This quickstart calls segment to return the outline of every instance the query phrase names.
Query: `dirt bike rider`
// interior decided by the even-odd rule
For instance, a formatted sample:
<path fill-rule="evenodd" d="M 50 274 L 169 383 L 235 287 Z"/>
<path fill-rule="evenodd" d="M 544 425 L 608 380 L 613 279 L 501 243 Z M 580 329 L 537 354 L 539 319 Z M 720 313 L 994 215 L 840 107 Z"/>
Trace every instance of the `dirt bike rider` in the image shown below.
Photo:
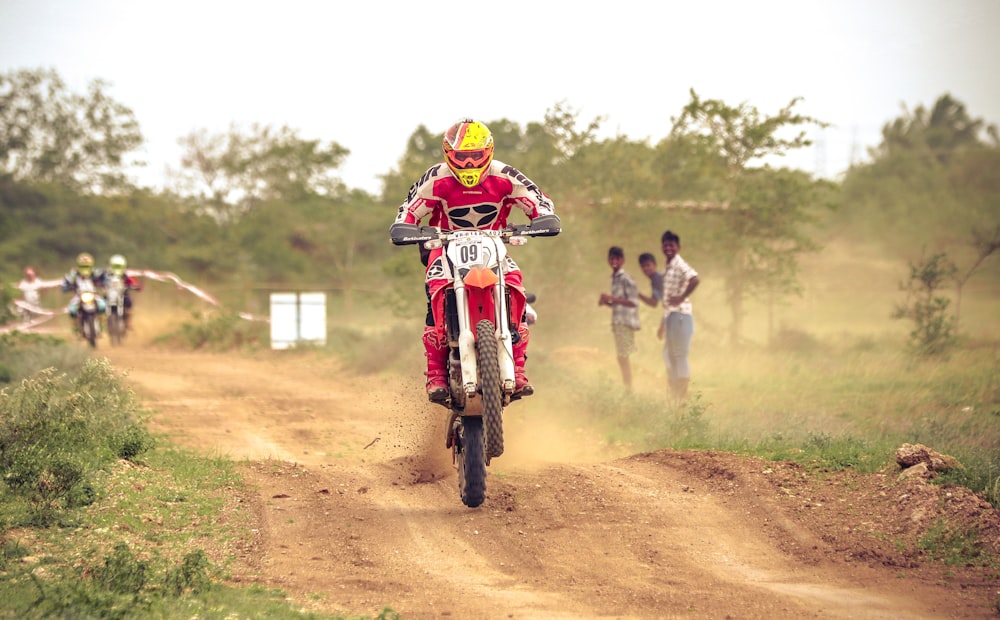
<path fill-rule="evenodd" d="M 125 312 L 124 316 L 125 328 L 129 329 L 132 304 L 131 291 L 142 291 L 142 283 L 137 277 L 127 274 L 127 262 L 124 256 L 120 254 L 115 254 L 109 260 L 109 264 L 106 274 L 106 283 L 110 284 L 112 280 L 117 279 L 121 281 L 123 285 L 123 299 Z"/>
<path fill-rule="evenodd" d="M 558 225 L 552 200 L 531 181 L 513 167 L 493 159 L 494 142 L 491 131 L 482 123 L 469 118 L 457 122 L 446 131 L 443 140 L 444 161 L 433 165 L 410 188 L 406 200 L 400 207 L 394 224 L 417 224 L 429 216 L 428 225 L 445 230 L 497 230 L 505 228 L 512 208 L 518 208 L 532 221 L 542 216 Z M 448 346 L 444 313 L 444 290 L 448 282 L 444 277 L 442 249 L 431 250 L 426 271 L 426 282 L 431 301 L 433 324 L 425 326 L 423 338 L 427 360 L 426 389 L 430 402 L 442 403 L 448 399 Z M 527 325 L 522 320 L 512 327 L 519 336 L 512 348 L 515 370 L 515 393 L 523 397 L 533 394 L 534 390 L 526 376 L 524 367 L 529 336 Z M 511 295 L 511 317 L 522 317 L 526 301 L 521 272 L 508 256 L 506 279 Z"/>
<path fill-rule="evenodd" d="M 67 308 L 70 320 L 75 325 L 80 302 L 79 290 L 82 282 L 89 280 L 92 284 L 95 292 L 103 290 L 106 284 L 106 275 L 101 269 L 94 270 L 94 259 L 91 254 L 84 252 L 77 256 L 75 268 L 70 270 L 64 277 L 60 287 L 63 292 L 71 292 L 75 293 Z M 106 309 L 106 303 L 101 295 L 97 295 L 98 314 L 104 316 Z"/>

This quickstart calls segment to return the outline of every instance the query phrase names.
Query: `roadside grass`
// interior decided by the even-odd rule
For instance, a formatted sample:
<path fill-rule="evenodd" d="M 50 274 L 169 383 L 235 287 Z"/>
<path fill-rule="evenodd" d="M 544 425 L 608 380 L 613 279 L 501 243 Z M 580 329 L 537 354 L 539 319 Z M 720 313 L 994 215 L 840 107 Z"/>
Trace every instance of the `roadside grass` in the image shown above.
<path fill-rule="evenodd" d="M 82 367 L 89 354 L 85 348 L 68 346 L 65 340 L 56 336 L 37 334 L 28 334 L 17 331 L 0 335 L 0 387 L 19 382 L 39 369 L 54 367 L 69 371 L 75 371 Z"/>
<path fill-rule="evenodd" d="M 872 347 L 866 338 L 853 342 L 840 341 L 836 346 L 815 342 L 805 351 L 746 347 L 734 352 L 721 348 L 699 347 L 691 393 L 685 402 L 675 403 L 667 399 L 663 363 L 649 355 L 637 373 L 633 392 L 622 387 L 613 355 L 571 354 L 558 350 L 532 366 L 532 377 L 555 390 L 536 394 L 550 410 L 565 410 L 577 424 L 583 421 L 602 429 L 608 442 L 632 444 L 636 450 L 677 449 L 715 450 L 871 472 L 895 465 L 894 452 L 902 443 L 922 443 L 957 458 L 964 466 L 939 477 L 938 481 L 960 484 L 982 494 L 996 507 L 1000 502 L 1000 344 L 961 349 L 946 359 L 915 359 L 905 353 L 905 345 L 885 340 Z M 648 370 L 659 361 L 659 373 Z"/>
<path fill-rule="evenodd" d="M 996 565 L 996 560 L 984 553 L 979 542 L 979 532 L 974 529 L 968 530 L 954 530 L 940 519 L 929 529 L 919 541 L 919 547 L 936 560 L 940 561 L 949 566 L 987 566 Z"/>
<path fill-rule="evenodd" d="M 83 617 L 120 618 L 343 618 L 297 608 L 283 591 L 254 584 L 244 588 L 227 585 L 235 577 L 252 583 L 254 576 L 234 574 L 236 558 L 252 546 L 254 534 L 244 498 L 247 492 L 231 461 L 203 457 L 171 448 L 157 448 L 140 463 L 119 462 L 103 474 L 99 499 L 85 509 L 65 511 L 59 525 L 47 528 L 13 526 L 3 529 L 4 555 L 0 563 L 0 608 L 18 618 Z M 17 507 L 2 500 L 0 510 L 4 520 L 17 520 Z M 357 615 L 352 618 L 394 618 L 391 608 L 376 616 Z"/>
<path fill-rule="evenodd" d="M 344 618 L 297 608 L 283 591 L 261 587 L 238 559 L 253 548 L 255 533 L 247 499 L 251 495 L 232 462 L 178 450 L 162 438 L 149 436 L 144 427 L 145 413 L 105 360 L 88 359 L 72 372 L 60 373 L 49 362 L 69 355 L 56 347 L 19 356 L 14 371 L 25 379 L 0 391 L 0 460 L 3 469 L 0 487 L 0 617 L 30 618 Z M 350 616 L 386 620 L 400 617 L 387 606 L 375 615 Z M 39 344 L 18 340 L 25 351 Z M 250 587 L 234 587 L 237 582 L 250 582 Z M 39 341 L 43 350 L 52 343 Z"/>
<path fill-rule="evenodd" d="M 156 338 L 155 342 L 161 344 L 183 345 L 194 349 L 220 351 L 237 350 L 253 350 L 268 346 L 269 341 L 268 328 L 266 324 L 245 319 L 236 311 L 213 309 L 192 311 L 189 319 L 181 323 L 177 329 Z"/>

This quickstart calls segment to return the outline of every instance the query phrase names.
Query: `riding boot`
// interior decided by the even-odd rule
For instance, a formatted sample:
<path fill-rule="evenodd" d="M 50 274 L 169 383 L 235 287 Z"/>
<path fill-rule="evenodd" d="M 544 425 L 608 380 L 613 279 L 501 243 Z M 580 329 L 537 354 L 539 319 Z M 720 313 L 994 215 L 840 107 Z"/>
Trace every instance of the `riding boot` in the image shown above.
<path fill-rule="evenodd" d="M 525 375 L 525 364 L 527 356 L 526 352 L 529 339 L 529 330 L 526 324 L 522 322 L 517 326 L 517 330 L 519 337 L 519 341 L 512 346 L 513 359 L 515 368 L 515 387 L 514 394 L 518 395 L 522 397 L 532 395 L 534 391 L 532 386 Z"/>
<path fill-rule="evenodd" d="M 441 338 L 437 330 L 431 326 L 426 326 L 423 336 L 423 341 L 427 360 L 426 383 L 426 388 L 429 401 L 436 403 L 443 403 L 449 398 L 448 375 L 448 349 L 446 344 Z"/>

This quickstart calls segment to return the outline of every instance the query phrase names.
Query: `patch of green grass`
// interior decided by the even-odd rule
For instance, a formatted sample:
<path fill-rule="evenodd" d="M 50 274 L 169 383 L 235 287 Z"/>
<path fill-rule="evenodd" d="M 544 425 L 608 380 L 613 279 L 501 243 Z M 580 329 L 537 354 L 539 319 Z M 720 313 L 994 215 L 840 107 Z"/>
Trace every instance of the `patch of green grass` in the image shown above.
<path fill-rule="evenodd" d="M 225 583 L 232 571 L 232 550 L 250 544 L 250 517 L 239 497 L 248 492 L 231 461 L 215 459 L 160 446 L 149 453 L 141 464 L 120 461 L 98 480 L 99 498 L 93 504 L 67 511 L 60 526 L 45 528 L 22 526 L 4 530 L 3 546 L 6 569 L 0 576 L 0 609 L 18 618 L 79 617 L 130 618 L 198 617 L 203 618 L 263 617 L 272 618 L 333 618 L 340 617 L 301 611 L 288 601 L 285 592 L 257 587 L 235 588 Z M 0 504 L 0 518 L 6 519 L 14 508 L 8 498 Z M 378 617 L 396 618 L 389 609 Z"/>
<path fill-rule="evenodd" d="M 979 533 L 975 530 L 955 530 L 950 528 L 942 521 L 937 521 L 920 539 L 918 544 L 929 556 L 950 566 L 966 565 L 987 566 L 997 561 L 988 554 L 984 553 L 979 542 Z"/>
<path fill-rule="evenodd" d="M 195 349 L 221 351 L 247 349 L 255 349 L 268 346 L 269 337 L 267 324 L 259 321 L 249 320 L 232 311 L 213 310 L 204 312 L 200 311 L 192 311 L 192 319 L 181 324 L 180 328 L 156 339 L 158 343 L 178 344 Z"/>
<path fill-rule="evenodd" d="M 7 334 L 0 334 L 0 386 L 7 384 L 14 384 L 46 368 L 59 368 L 64 372 L 72 374 L 79 371 L 89 356 L 88 350 L 82 347 L 68 346 L 64 339 L 48 335 L 30 334 L 15 331 Z"/>
<path fill-rule="evenodd" d="M 608 443 L 624 442 L 637 450 L 676 449 L 718 450 L 839 469 L 850 467 L 862 472 L 874 472 L 894 463 L 894 452 L 902 443 L 922 443 L 958 459 L 964 467 L 945 474 L 938 481 L 957 483 L 984 494 L 993 505 L 1000 506 L 1000 420 L 1000 378 L 997 374 L 1000 346 L 981 346 L 955 351 L 948 359 L 916 360 L 906 354 L 904 343 L 857 347 L 851 340 L 819 344 L 802 337 L 786 349 L 746 347 L 737 351 L 704 347 L 694 359 L 695 374 L 688 400 L 677 405 L 666 398 L 665 377 L 649 371 L 650 365 L 663 363 L 648 351 L 643 367 L 634 359 L 635 390 L 624 390 L 613 358 L 588 358 L 583 364 L 551 356 L 532 370 L 540 387 L 551 386 L 559 393 L 541 396 L 573 412 L 572 419 L 602 429 Z M 802 348 L 811 351 L 820 346 L 821 355 L 803 354 Z"/>
<path fill-rule="evenodd" d="M 328 330 L 327 346 L 345 360 L 352 371 L 364 374 L 370 374 L 393 369 L 396 363 L 408 352 L 421 350 L 420 339 L 422 331 L 400 324 L 394 324 L 384 329 L 372 330 L 339 325 L 335 326 Z"/>
<path fill-rule="evenodd" d="M 123 388 L 106 360 L 88 360 L 73 378 L 47 368 L 14 387 L 0 390 L 0 465 L 5 490 L 23 502 L 28 509 L 28 522 L 44 526 L 53 525 L 60 517 L 60 510 L 91 504 L 96 497 L 95 485 L 101 472 L 117 459 L 134 458 L 152 446 L 152 439 L 141 424 L 141 411 L 132 392 Z"/>
<path fill-rule="evenodd" d="M 231 462 L 173 449 L 164 439 L 153 440 L 143 425 L 143 412 L 105 360 L 88 360 L 72 375 L 50 368 L 0 391 L 0 589 L 0 616 L 22 618 L 277 618 L 340 618 L 298 610 L 280 590 L 232 587 L 234 549 L 249 547 L 253 524 L 243 499 L 250 493 Z M 399 617 L 388 607 L 377 617 L 388 619 Z M 17 372 L 29 375 L 21 366 L 31 355 L 21 358 Z"/>

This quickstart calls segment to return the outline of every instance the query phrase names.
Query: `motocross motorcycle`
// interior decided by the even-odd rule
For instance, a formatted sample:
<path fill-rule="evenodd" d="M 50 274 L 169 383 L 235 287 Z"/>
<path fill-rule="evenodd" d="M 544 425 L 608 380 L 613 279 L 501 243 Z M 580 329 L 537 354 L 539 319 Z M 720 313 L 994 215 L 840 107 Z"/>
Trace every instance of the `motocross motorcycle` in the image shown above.
<path fill-rule="evenodd" d="M 126 283 L 121 276 L 109 275 L 105 291 L 107 312 L 107 329 L 112 346 L 121 345 L 126 335 L 125 306 Z"/>
<path fill-rule="evenodd" d="M 458 485 L 462 502 L 470 508 L 482 505 L 486 495 L 486 467 L 504 452 L 503 425 L 503 409 L 519 397 L 514 393 L 515 385 L 513 346 L 518 335 L 510 316 L 510 295 L 504 278 L 508 265 L 506 245 L 523 246 L 531 236 L 556 236 L 560 231 L 558 216 L 538 216 L 530 225 L 514 225 L 502 230 L 469 230 L 441 231 L 433 227 L 394 223 L 389 232 L 394 245 L 423 244 L 426 249 L 443 248 L 445 277 L 451 282 L 445 290 L 445 315 L 448 346 L 450 397 L 443 403 L 450 411 L 446 432 L 445 447 L 451 450 L 458 473 Z"/>
<path fill-rule="evenodd" d="M 79 297 L 79 302 L 77 312 L 77 324 L 80 335 L 86 340 L 91 347 L 96 347 L 96 341 L 100 332 L 100 313 L 98 293 L 90 279 L 79 279 L 77 293 Z"/>

